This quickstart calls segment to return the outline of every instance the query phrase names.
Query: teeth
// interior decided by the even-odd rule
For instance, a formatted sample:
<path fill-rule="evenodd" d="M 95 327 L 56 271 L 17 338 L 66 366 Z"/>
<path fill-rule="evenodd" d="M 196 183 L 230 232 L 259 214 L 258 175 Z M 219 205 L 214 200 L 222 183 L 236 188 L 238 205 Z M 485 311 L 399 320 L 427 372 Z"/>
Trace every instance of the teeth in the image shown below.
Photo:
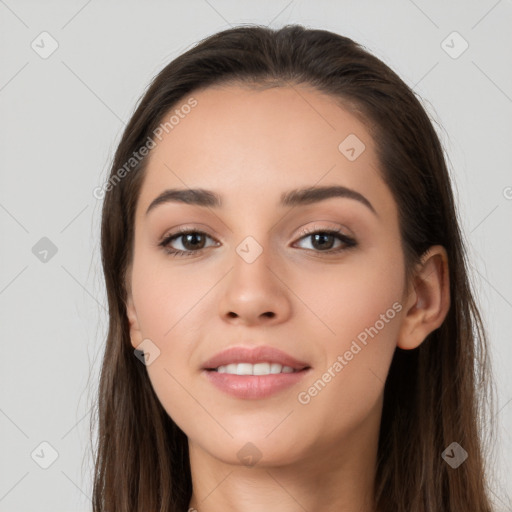
<path fill-rule="evenodd" d="M 296 371 L 292 367 L 274 363 L 263 362 L 252 365 L 254 364 L 246 363 L 236 363 L 220 366 L 216 369 L 218 373 L 225 373 L 237 375 L 265 375 L 281 373 L 292 373 Z"/>
<path fill-rule="evenodd" d="M 270 364 L 270 372 L 271 374 L 275 374 L 280 373 L 282 369 L 282 365 L 281 365 L 277 363 L 274 363 Z"/>
<path fill-rule="evenodd" d="M 268 375 L 270 372 L 270 364 L 268 363 L 258 363 L 253 365 L 249 365 L 247 366 L 252 366 L 252 374 L 255 375 Z"/>

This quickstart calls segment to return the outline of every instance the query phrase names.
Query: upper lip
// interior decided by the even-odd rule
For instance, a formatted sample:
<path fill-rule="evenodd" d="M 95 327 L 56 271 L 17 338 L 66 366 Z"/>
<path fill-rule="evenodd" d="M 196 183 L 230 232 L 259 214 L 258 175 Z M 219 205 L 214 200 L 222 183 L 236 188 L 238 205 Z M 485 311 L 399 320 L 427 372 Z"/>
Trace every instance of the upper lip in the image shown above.
<path fill-rule="evenodd" d="M 301 370 L 305 368 L 309 368 L 308 364 L 295 358 L 284 352 L 274 347 L 263 345 L 253 347 L 241 346 L 232 346 L 214 355 L 203 364 L 203 369 L 214 369 L 228 364 L 239 363 L 246 363 L 255 364 L 263 362 L 276 363 L 291 367 L 296 370 Z"/>

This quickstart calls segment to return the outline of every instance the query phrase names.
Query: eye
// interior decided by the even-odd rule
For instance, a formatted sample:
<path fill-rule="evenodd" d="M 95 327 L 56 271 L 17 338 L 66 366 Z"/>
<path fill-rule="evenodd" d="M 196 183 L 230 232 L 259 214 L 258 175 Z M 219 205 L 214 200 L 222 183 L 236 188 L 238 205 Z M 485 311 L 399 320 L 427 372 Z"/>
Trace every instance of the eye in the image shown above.
<path fill-rule="evenodd" d="M 180 229 L 178 233 L 174 233 L 169 235 L 162 240 L 158 245 L 163 247 L 166 252 L 174 256 L 186 256 L 199 253 L 202 249 L 206 248 L 205 243 L 207 238 L 214 240 L 208 235 L 201 231 L 189 229 L 185 228 L 186 229 Z M 176 242 L 177 240 L 183 248 L 183 249 L 178 248 L 178 249 L 172 247 L 171 244 Z"/>
<path fill-rule="evenodd" d="M 354 239 L 346 235 L 339 229 L 319 229 L 315 226 L 314 230 L 309 230 L 307 229 L 301 232 L 301 239 L 311 239 L 313 248 L 317 252 L 321 252 L 331 254 L 335 254 L 352 247 L 356 247 L 357 243 Z M 333 245 L 337 239 L 340 243 L 337 249 L 333 249 Z"/>
<path fill-rule="evenodd" d="M 158 245 L 164 248 L 165 252 L 173 256 L 190 256 L 201 253 L 202 250 L 208 247 L 206 244 L 207 239 L 215 240 L 204 232 L 188 228 L 181 228 L 178 232 L 172 233 L 165 237 Z M 339 229 L 317 229 L 316 225 L 314 230 L 304 230 L 300 233 L 301 237 L 300 240 L 309 238 L 312 242 L 313 250 L 315 252 L 330 254 L 336 254 L 342 251 L 356 246 L 357 242 L 352 238 L 346 235 Z M 333 245 L 337 240 L 340 244 L 337 249 L 333 249 Z M 172 246 L 177 242 L 183 248 L 177 248 Z M 210 246 L 215 245 L 216 240 Z"/>

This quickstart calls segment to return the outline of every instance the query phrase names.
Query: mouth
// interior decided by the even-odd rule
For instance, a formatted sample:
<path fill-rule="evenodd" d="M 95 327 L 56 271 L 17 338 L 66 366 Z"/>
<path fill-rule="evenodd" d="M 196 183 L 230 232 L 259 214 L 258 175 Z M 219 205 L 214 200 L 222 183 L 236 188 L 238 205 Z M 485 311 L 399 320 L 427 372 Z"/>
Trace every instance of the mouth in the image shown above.
<path fill-rule="evenodd" d="M 311 366 L 274 347 L 265 346 L 249 347 L 240 346 L 229 348 L 219 353 L 205 363 L 202 369 L 207 381 L 223 392 L 236 398 L 247 399 L 260 399 L 267 398 L 285 389 L 297 384 L 301 380 L 310 372 Z"/>
<path fill-rule="evenodd" d="M 263 376 L 267 375 L 295 373 L 310 368 L 308 365 L 301 368 L 296 368 L 278 363 L 270 362 L 262 362 L 254 364 L 246 362 L 242 362 L 240 363 L 232 363 L 218 366 L 217 368 L 206 368 L 207 371 L 211 371 L 221 373 L 235 375 L 242 375 Z"/>

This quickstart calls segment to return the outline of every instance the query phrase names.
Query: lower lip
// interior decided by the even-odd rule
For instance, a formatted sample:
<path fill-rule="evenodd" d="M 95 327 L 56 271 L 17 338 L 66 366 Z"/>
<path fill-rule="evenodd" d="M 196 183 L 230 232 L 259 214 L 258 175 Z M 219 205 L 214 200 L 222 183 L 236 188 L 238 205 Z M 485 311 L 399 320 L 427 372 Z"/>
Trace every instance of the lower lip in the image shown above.
<path fill-rule="evenodd" d="M 254 376 L 255 375 L 237 375 L 208 370 L 204 370 L 207 379 L 215 386 L 222 391 L 237 398 L 248 399 L 261 399 L 266 398 L 294 385 L 298 383 L 311 369 L 305 369 L 291 373 L 284 373 Z"/>

